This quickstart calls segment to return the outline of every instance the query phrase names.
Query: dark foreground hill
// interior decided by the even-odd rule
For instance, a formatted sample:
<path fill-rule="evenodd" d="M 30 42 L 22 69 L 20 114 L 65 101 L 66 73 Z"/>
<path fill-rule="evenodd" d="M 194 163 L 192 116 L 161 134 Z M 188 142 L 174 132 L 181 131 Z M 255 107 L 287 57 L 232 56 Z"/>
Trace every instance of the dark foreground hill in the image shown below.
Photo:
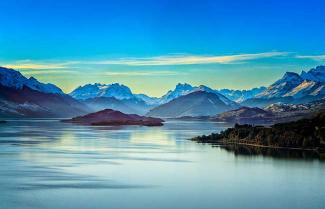
<path fill-rule="evenodd" d="M 210 120 L 220 122 L 237 123 L 242 124 L 246 123 L 253 124 L 265 124 L 272 123 L 274 120 L 274 115 L 270 112 L 256 107 L 252 108 L 248 107 L 242 107 L 235 110 L 232 110 L 222 113 L 210 118 Z"/>
<path fill-rule="evenodd" d="M 318 114 L 310 119 L 303 119 L 293 122 L 275 124 L 269 127 L 246 125 L 240 125 L 236 124 L 233 128 L 229 128 L 224 131 L 206 136 L 204 135 L 190 139 L 197 142 L 225 145 L 230 144 L 237 144 L 251 146 L 258 146 L 263 147 L 278 148 L 320 150 L 324 151 L 325 141 L 325 112 Z"/>
<path fill-rule="evenodd" d="M 88 114 L 83 116 L 76 117 L 68 120 L 63 120 L 63 122 L 68 122 L 85 125 L 107 125 L 111 126 L 116 125 L 133 125 L 154 126 L 162 126 L 164 121 L 162 119 L 149 117 L 140 116 L 135 114 L 126 114 L 119 111 L 117 111 L 110 109 L 106 109 L 101 111 L 93 113 Z"/>

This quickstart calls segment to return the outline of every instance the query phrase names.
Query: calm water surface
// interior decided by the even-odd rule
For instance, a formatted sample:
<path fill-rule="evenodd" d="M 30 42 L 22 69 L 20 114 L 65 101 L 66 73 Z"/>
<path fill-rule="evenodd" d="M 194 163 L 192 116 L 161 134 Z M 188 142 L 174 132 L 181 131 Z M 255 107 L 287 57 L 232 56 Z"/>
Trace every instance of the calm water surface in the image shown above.
<path fill-rule="evenodd" d="M 94 209 L 166 209 L 170 208 L 189 209 L 226 209 L 279 208 L 312 209 L 325 208 L 325 163 L 317 160 L 279 159 L 269 157 L 236 155 L 223 149 L 199 144 L 186 140 L 193 136 L 210 133 L 224 129 L 227 125 L 218 123 L 169 121 L 162 127 L 142 127 L 134 126 L 113 128 L 81 126 L 61 123 L 57 120 L 11 120 L 5 124 L 0 124 L 0 209 L 32 208 L 51 209 L 63 208 Z"/>

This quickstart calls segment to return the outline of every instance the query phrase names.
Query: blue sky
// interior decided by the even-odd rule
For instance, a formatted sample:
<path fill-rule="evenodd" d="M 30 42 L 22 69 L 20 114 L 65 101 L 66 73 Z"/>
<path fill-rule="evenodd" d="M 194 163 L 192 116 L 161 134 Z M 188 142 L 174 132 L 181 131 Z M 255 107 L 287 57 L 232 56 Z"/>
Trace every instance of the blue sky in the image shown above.
<path fill-rule="evenodd" d="M 0 5 L 0 65 L 16 68 L 26 75 L 36 77 L 42 81 L 55 83 L 67 92 L 81 84 L 99 82 L 106 83 L 119 82 L 128 85 L 136 92 L 143 92 L 151 95 L 160 96 L 179 82 L 186 82 L 196 85 L 203 84 L 216 88 L 228 88 L 245 89 L 257 86 L 270 84 L 286 71 L 298 72 L 325 63 L 325 2 L 320 0 L 291 1 L 275 0 L 271 1 L 243 0 L 232 1 L 220 0 L 181 1 L 177 0 L 101 1 L 97 0 L 85 1 L 79 0 L 61 1 L 1 0 Z"/>

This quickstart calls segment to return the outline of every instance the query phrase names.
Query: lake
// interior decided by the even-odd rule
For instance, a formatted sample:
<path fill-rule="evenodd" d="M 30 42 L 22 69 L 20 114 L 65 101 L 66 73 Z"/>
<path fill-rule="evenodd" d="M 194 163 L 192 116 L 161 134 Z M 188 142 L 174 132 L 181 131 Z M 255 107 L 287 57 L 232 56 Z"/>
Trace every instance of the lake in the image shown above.
<path fill-rule="evenodd" d="M 278 158 L 255 155 L 239 155 L 221 148 L 208 145 L 198 144 L 187 139 L 197 135 L 208 134 L 228 128 L 228 124 L 196 121 L 167 121 L 163 127 L 122 126 L 118 127 L 91 127 L 62 123 L 55 119 L 47 120 L 43 119 L 21 120 L 8 120 L 8 123 L 0 124 L 0 209 L 32 208 L 51 209 L 63 208 L 94 209 L 161 209 L 173 208 L 182 209 L 210 209 L 214 208 L 229 209 L 265 209 L 289 208 L 314 209 L 324 208 L 325 180 L 325 163 L 317 159 Z"/>

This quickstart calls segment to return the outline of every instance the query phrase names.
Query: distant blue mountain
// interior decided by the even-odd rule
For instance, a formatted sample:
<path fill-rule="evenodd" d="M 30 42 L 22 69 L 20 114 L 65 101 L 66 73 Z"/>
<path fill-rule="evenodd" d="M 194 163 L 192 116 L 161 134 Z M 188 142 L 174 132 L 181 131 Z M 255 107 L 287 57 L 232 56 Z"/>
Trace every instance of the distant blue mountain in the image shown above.
<path fill-rule="evenodd" d="M 253 98 L 245 100 L 241 103 L 242 105 L 255 106 L 262 107 L 263 106 L 272 104 L 276 102 L 291 103 L 295 104 L 308 102 L 324 98 L 325 96 L 325 66 L 319 66 L 312 69 L 307 72 L 303 71 L 300 75 L 296 73 L 292 72 L 286 72 L 283 77 L 275 82 L 266 89 L 257 95 Z"/>
<path fill-rule="evenodd" d="M 27 78 L 16 70 L 0 67 L 0 115 L 17 116 L 30 116 L 51 117 L 73 115 L 109 108 L 128 113 L 145 114 L 153 108 L 167 104 L 182 97 L 198 92 L 202 92 L 195 97 L 191 96 L 191 100 L 196 98 L 202 102 L 197 106 L 213 108 L 214 110 L 215 106 L 208 104 L 203 104 L 204 102 L 211 103 L 211 101 L 220 101 L 228 107 L 223 109 L 238 107 L 238 103 L 244 106 L 254 106 L 261 107 L 279 102 L 293 104 L 303 103 L 325 98 L 325 66 L 319 66 L 306 72 L 304 71 L 300 74 L 292 72 L 288 72 L 281 78 L 268 87 L 261 87 L 248 90 L 236 90 L 226 89 L 216 90 L 203 85 L 195 86 L 185 83 L 180 83 L 176 85 L 174 89 L 169 91 L 160 98 L 150 96 L 143 94 L 134 94 L 129 87 L 118 83 L 108 84 L 88 84 L 77 88 L 68 95 L 55 85 L 49 83 L 45 84 L 32 77 Z M 196 111 L 192 106 L 187 113 L 201 113 L 205 115 L 202 109 Z M 211 114 L 212 110 L 205 110 Z M 203 94 L 209 92 L 209 96 Z M 170 105 L 168 109 L 173 109 Z"/>
<path fill-rule="evenodd" d="M 86 104 L 90 108 L 94 111 L 98 111 L 104 109 L 112 109 L 120 111 L 126 113 L 130 114 L 131 113 L 143 115 L 149 111 L 152 107 L 158 104 L 158 98 L 150 97 L 146 95 L 142 94 L 133 94 L 130 88 L 124 85 L 116 83 L 110 84 L 104 84 L 97 83 L 93 84 L 88 84 L 79 87 L 72 91 L 69 95 L 78 100 Z"/>
<path fill-rule="evenodd" d="M 248 99 L 253 98 L 257 95 L 266 90 L 266 87 L 257 87 L 259 88 L 254 88 L 247 90 L 241 90 L 223 89 L 217 91 L 222 94 L 228 98 L 236 102 L 242 102 Z"/>
<path fill-rule="evenodd" d="M 165 95 L 160 98 L 160 104 L 164 104 L 169 102 L 182 96 L 184 96 L 191 93 L 199 91 L 202 91 L 215 94 L 227 104 L 232 105 L 236 105 L 234 101 L 227 96 L 227 94 L 224 94 L 218 90 L 215 90 L 209 87 L 203 85 L 197 86 L 191 86 L 190 84 L 184 83 L 185 84 L 178 83 L 175 88 L 176 89 L 168 91 Z"/>
<path fill-rule="evenodd" d="M 283 77 L 271 85 L 264 91 L 257 95 L 256 98 L 264 98 L 285 97 L 292 96 L 295 98 L 301 98 L 307 96 L 320 96 L 325 95 L 325 66 L 319 66 L 314 68 L 307 72 L 303 71 L 300 75 L 296 73 L 292 72 L 286 72 Z"/>
<path fill-rule="evenodd" d="M 325 67 L 323 66 L 319 66 L 312 69 L 307 72 L 303 71 L 300 75 L 293 72 L 288 72 L 281 78 L 268 87 L 261 87 L 244 90 L 221 89 L 217 90 L 211 88 L 203 85 L 195 86 L 185 83 L 178 83 L 173 90 L 168 91 L 166 94 L 159 98 L 150 96 L 143 94 L 133 94 L 131 90 L 126 86 L 117 83 L 113 84 L 89 84 L 79 87 L 69 94 L 76 99 L 83 100 L 101 97 L 113 97 L 119 100 L 138 101 L 134 104 L 130 103 L 128 104 L 131 109 L 141 109 L 139 104 L 142 104 L 142 108 L 146 110 L 144 113 L 151 108 L 168 103 L 178 98 L 198 91 L 202 91 L 215 94 L 227 104 L 231 106 L 236 106 L 238 102 L 243 105 L 258 106 L 260 107 L 266 105 L 272 104 L 272 102 L 295 102 L 299 103 L 320 98 L 324 95 L 325 87 L 324 89 Z M 121 110 L 126 108 L 121 106 Z"/>
<path fill-rule="evenodd" d="M 21 89 L 25 86 L 37 91 L 45 93 L 62 94 L 64 94 L 62 90 L 56 86 L 52 84 L 45 84 L 40 82 L 33 77 L 27 78 L 23 76 L 20 72 L 13 69 L 6 68 L 2 67 L 0 67 L 0 85 L 5 86 L 10 88 Z"/>
<path fill-rule="evenodd" d="M 317 82 L 325 83 L 325 66 L 317 66 L 317 67 L 312 69 L 307 72 L 303 71 L 302 72 L 300 76 L 305 80 L 309 80 Z"/>
<path fill-rule="evenodd" d="M 104 84 L 97 83 L 93 84 L 89 84 L 82 86 L 80 86 L 71 92 L 69 95 L 76 99 L 82 100 L 99 97 L 113 97 L 117 99 L 129 99 L 134 98 L 134 96 L 129 87 L 117 83 L 109 84 Z"/>
<path fill-rule="evenodd" d="M 182 96 L 180 96 L 166 103 L 154 108 L 150 110 L 147 116 L 155 117 L 168 118 L 177 118 L 191 116 L 189 117 L 206 116 L 212 116 L 222 112 L 238 108 L 240 106 L 232 101 L 228 99 L 224 96 L 218 93 L 209 92 L 200 90 L 198 90 Z"/>
<path fill-rule="evenodd" d="M 63 93 L 61 89 L 52 84 L 44 84 L 32 77 L 28 79 L 19 72 L 12 69 L 0 67 L 0 117 L 66 117 L 77 116 L 77 115 L 86 113 L 90 110 L 83 104 L 69 96 Z"/>

